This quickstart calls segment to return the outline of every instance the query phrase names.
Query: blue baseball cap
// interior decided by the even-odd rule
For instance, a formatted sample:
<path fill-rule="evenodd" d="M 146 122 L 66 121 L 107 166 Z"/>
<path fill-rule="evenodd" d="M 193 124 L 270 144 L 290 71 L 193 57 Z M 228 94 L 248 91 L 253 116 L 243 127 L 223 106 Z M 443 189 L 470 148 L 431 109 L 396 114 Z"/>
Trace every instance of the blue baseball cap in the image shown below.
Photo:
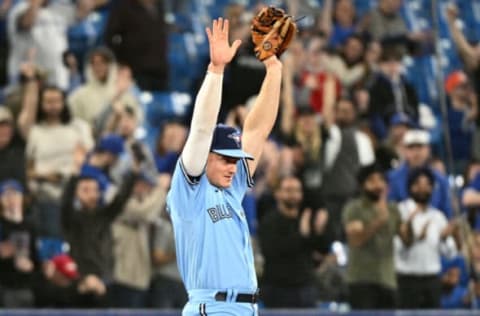
<path fill-rule="evenodd" d="M 236 158 L 244 158 L 252 160 L 254 159 L 252 156 L 246 153 L 242 150 L 241 141 L 241 134 L 236 128 L 232 127 L 222 124 L 218 124 L 215 128 L 211 147 L 210 151 L 224 156 Z"/>
<path fill-rule="evenodd" d="M 2 195 L 5 191 L 9 190 L 13 190 L 22 193 L 24 192 L 24 189 L 22 184 L 16 180 L 12 179 L 8 179 L 10 180 L 6 180 L 0 183 L 0 195 Z"/>
<path fill-rule="evenodd" d="M 404 113 L 397 113 L 393 115 L 390 120 L 390 125 L 394 126 L 395 125 L 405 125 L 411 127 L 415 126 L 414 125 L 413 121 L 411 120 L 409 116 Z"/>
<path fill-rule="evenodd" d="M 102 151 L 111 153 L 114 155 L 119 155 L 123 153 L 124 149 L 124 140 L 121 136 L 114 134 L 108 134 L 110 135 L 103 136 L 99 141 L 96 147 L 96 151 L 98 151 L 102 152 Z"/>

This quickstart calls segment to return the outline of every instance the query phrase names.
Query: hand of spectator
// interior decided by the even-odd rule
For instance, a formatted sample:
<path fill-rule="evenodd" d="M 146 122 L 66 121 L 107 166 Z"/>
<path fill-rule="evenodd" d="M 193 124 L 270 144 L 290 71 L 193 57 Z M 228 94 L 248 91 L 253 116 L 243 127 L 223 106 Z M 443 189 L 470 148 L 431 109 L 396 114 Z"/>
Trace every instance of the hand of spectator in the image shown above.
<path fill-rule="evenodd" d="M 300 219 L 299 224 L 299 231 L 302 237 L 309 237 L 311 233 L 311 221 L 312 211 L 310 208 L 306 208 L 303 212 Z"/>
<path fill-rule="evenodd" d="M 453 22 L 458 18 L 459 14 L 457 6 L 453 3 L 450 3 L 446 8 L 446 13 L 447 19 L 449 22 Z"/>
<path fill-rule="evenodd" d="M 310 74 L 306 76 L 306 78 L 304 83 L 305 87 L 313 90 L 318 88 L 318 81 L 316 77 L 314 75 Z"/>
<path fill-rule="evenodd" d="M 29 258 L 22 256 L 21 256 L 15 259 L 15 268 L 20 271 L 23 272 L 27 273 L 32 271 L 34 267 L 33 263 Z"/>
<path fill-rule="evenodd" d="M 79 292 L 83 294 L 88 293 L 92 293 L 98 296 L 102 296 L 105 295 L 106 291 L 106 287 L 102 280 L 96 276 L 92 274 L 88 275 L 79 283 L 78 288 Z"/>
<path fill-rule="evenodd" d="M 424 240 L 426 238 L 428 230 L 430 223 L 430 221 L 427 221 L 424 225 L 418 238 L 420 240 Z"/>
<path fill-rule="evenodd" d="M 20 72 L 27 80 L 31 80 L 35 79 L 36 75 L 36 67 L 34 63 L 32 62 L 25 62 L 20 65 Z"/>
<path fill-rule="evenodd" d="M 15 253 L 15 248 L 12 243 L 13 242 L 7 241 L 3 241 L 5 242 L 0 242 L 0 258 L 4 259 L 7 258 L 11 258 Z"/>
<path fill-rule="evenodd" d="M 74 168 L 73 172 L 74 174 L 78 174 L 80 172 L 81 168 L 84 163 L 86 159 L 87 153 L 85 149 L 81 144 L 77 144 L 75 147 L 73 154 Z"/>
<path fill-rule="evenodd" d="M 226 64 L 227 64 L 232 60 L 238 49 L 241 43 L 241 40 L 235 40 L 230 47 L 230 45 L 228 41 L 229 37 L 229 21 L 222 18 L 217 19 L 213 20 L 212 27 L 211 29 L 207 27 L 206 31 L 209 43 L 211 67 L 209 67 L 209 70 L 219 73 L 223 73 L 223 70 Z"/>
<path fill-rule="evenodd" d="M 327 223 L 328 221 L 329 216 L 327 211 L 323 209 L 320 209 L 316 214 L 314 222 L 314 226 L 315 234 L 319 235 L 323 234 L 324 231 Z"/>
<path fill-rule="evenodd" d="M 117 96 L 120 96 L 126 92 L 132 87 L 133 83 L 133 81 L 130 69 L 127 67 L 120 67 L 117 74 L 116 86 Z"/>
<path fill-rule="evenodd" d="M 441 238 L 444 239 L 448 237 L 448 236 L 452 236 L 455 234 L 459 227 L 457 222 L 453 220 L 448 223 L 448 224 L 443 230 L 441 233 Z"/>
<path fill-rule="evenodd" d="M 50 280 L 54 275 L 55 271 L 55 267 L 54 263 L 50 260 L 46 260 L 42 265 L 42 270 L 44 275 L 47 280 Z"/>

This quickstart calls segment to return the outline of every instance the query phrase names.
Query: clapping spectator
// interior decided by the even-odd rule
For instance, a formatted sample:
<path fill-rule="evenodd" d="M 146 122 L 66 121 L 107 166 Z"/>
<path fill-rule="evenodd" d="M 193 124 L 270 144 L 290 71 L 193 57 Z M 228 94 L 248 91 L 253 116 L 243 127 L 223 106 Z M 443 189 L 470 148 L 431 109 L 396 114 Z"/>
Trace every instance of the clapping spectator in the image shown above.
<path fill-rule="evenodd" d="M 278 187 L 275 191 L 276 207 L 265 215 L 260 225 L 259 238 L 261 250 L 265 258 L 265 263 L 262 284 L 262 296 L 265 306 L 270 308 L 291 307 L 300 308 L 315 307 L 317 298 L 316 290 L 314 284 L 314 269 L 315 265 L 313 253 L 317 250 L 328 251 L 328 237 L 324 233 L 326 224 L 328 220 L 328 213 L 324 210 L 313 212 L 309 208 L 302 210 L 303 197 L 301 181 L 293 176 L 286 176 L 280 179 Z"/>
<path fill-rule="evenodd" d="M 396 294 L 397 282 L 395 276 L 393 244 L 394 237 L 398 234 L 406 244 L 410 240 L 405 226 L 401 224 L 400 214 L 396 204 L 387 202 L 388 185 L 382 169 L 377 165 L 370 165 L 362 168 L 358 174 L 358 181 L 361 188 L 361 195 L 347 204 L 343 213 L 343 220 L 349 248 L 349 258 L 346 275 L 349 286 L 349 302 L 353 309 L 392 309 L 396 307 Z"/>
<path fill-rule="evenodd" d="M 409 172 L 413 169 L 427 166 L 431 157 L 430 136 L 425 130 L 411 129 L 405 133 L 403 140 L 405 161 L 396 168 L 392 170 L 388 173 L 389 188 L 388 198 L 392 201 L 400 202 L 408 198 L 408 190 L 407 185 Z M 453 216 L 452 203 L 449 185 L 447 178 L 438 171 L 433 171 L 435 182 L 431 198 L 430 205 L 442 211 L 448 219 Z"/>
<path fill-rule="evenodd" d="M 398 204 L 402 220 L 407 226 L 412 238 L 410 243 L 405 244 L 397 237 L 395 241 L 395 264 L 398 281 L 399 307 L 405 309 L 432 309 L 440 307 L 441 291 L 441 283 L 439 275 L 441 271 L 441 254 L 451 257 L 456 254 L 455 240 L 451 237 L 454 231 L 454 225 L 448 223 L 447 219 L 443 212 L 433 207 L 430 202 L 436 180 L 433 171 L 427 167 L 411 170 L 408 176 L 407 186 L 409 194 L 408 199 Z"/>

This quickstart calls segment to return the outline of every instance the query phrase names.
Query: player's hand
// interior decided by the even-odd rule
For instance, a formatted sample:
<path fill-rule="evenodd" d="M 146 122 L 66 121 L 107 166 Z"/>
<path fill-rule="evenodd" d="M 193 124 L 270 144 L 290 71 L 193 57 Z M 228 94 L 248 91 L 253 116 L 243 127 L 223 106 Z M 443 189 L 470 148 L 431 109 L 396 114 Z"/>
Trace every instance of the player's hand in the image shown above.
<path fill-rule="evenodd" d="M 209 43 L 211 64 L 209 68 L 210 71 L 222 73 L 225 66 L 227 64 L 232 60 L 241 43 L 241 40 L 235 40 L 230 46 L 229 41 L 229 21 L 226 19 L 221 18 L 213 20 L 212 29 L 207 27 L 206 31 Z"/>

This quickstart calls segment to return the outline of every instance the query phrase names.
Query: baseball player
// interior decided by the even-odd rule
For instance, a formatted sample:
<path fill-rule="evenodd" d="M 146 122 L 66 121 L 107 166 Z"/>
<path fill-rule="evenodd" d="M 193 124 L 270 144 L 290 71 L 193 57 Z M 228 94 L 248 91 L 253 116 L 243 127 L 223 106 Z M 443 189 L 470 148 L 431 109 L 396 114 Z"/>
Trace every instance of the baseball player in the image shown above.
<path fill-rule="evenodd" d="M 223 74 L 225 66 L 231 61 L 241 43 L 238 39 L 230 45 L 228 41 L 229 21 L 220 18 L 213 21 L 212 28 L 206 30 L 210 47 L 210 62 L 207 73 L 196 98 L 189 136 L 175 169 L 167 199 L 167 209 L 173 221 L 176 245 L 177 261 L 183 281 L 188 292 L 189 300 L 183 310 L 183 315 L 257 315 L 257 283 L 251 243 L 246 219 L 241 203 L 247 188 L 253 185 L 252 179 L 264 145 L 276 119 L 279 103 L 282 68 L 281 62 L 273 55 L 263 60 L 266 70 L 266 74 L 256 102 L 246 118 L 243 129 L 243 138 L 235 128 L 224 125 L 216 125 L 221 102 Z"/>

